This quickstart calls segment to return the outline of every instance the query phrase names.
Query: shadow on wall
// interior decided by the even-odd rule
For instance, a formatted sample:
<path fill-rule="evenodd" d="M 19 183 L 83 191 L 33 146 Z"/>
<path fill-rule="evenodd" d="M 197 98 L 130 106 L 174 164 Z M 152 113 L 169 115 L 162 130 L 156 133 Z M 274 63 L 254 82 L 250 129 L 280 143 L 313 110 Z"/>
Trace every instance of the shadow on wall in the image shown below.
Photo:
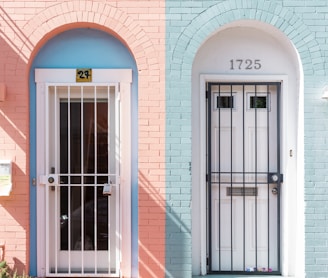
<path fill-rule="evenodd" d="M 164 277 L 190 277 L 186 274 L 190 270 L 181 269 L 181 264 L 186 259 L 190 259 L 191 250 L 186 250 L 186 247 L 190 249 L 191 244 L 185 241 L 189 234 L 191 242 L 191 232 L 189 227 L 182 221 L 180 216 L 174 210 L 174 206 L 170 202 L 166 202 L 163 195 L 160 191 L 161 188 L 157 187 L 145 177 L 143 173 L 139 171 L 139 257 L 139 269 L 140 277 L 162 277 L 164 273 Z M 147 237 L 148 233 L 152 233 L 152 238 Z M 140 258 L 147 258 L 147 261 L 140 260 Z M 163 186 L 166 183 L 162 182 Z M 155 239 L 153 234 L 156 234 Z"/>
<path fill-rule="evenodd" d="M 26 272 L 24 263 L 15 257 L 13 258 L 14 264 L 14 265 L 11 270 L 13 274 L 16 273 L 20 275 L 26 274 Z"/>
<path fill-rule="evenodd" d="M 139 271 L 140 277 L 162 277 L 165 267 L 163 264 L 165 261 L 165 203 L 158 187 L 155 187 L 140 170 L 139 172 L 139 201 L 139 220 L 138 218 L 139 226 Z M 155 233 L 157 237 L 153 237 Z"/>
<path fill-rule="evenodd" d="M 2 21 L 0 28 L 0 47 L 1 51 L 0 60 L 0 82 L 6 83 L 6 100 L 0 103 L 0 159 L 7 159 L 12 161 L 12 180 L 13 186 L 10 196 L 0 196 L 0 217 L 1 221 L 0 230 L 0 244 L 4 244 L 5 249 L 5 253 L 2 254 L 12 270 L 16 270 L 18 274 L 28 273 L 27 263 L 29 244 L 29 188 L 28 165 L 28 152 L 29 109 L 28 84 L 26 79 L 27 73 L 27 57 L 16 43 L 26 42 L 29 48 L 31 44 L 28 38 L 24 36 L 15 23 L 8 15 L 3 8 L 0 8 L 0 21 Z M 16 39 L 13 42 L 8 34 L 15 34 Z"/>

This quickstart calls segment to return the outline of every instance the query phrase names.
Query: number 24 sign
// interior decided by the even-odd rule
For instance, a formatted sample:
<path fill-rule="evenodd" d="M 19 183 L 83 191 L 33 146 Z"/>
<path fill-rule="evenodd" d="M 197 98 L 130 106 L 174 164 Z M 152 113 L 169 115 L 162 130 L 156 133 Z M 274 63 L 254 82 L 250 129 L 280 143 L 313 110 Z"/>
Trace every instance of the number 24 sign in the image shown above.
<path fill-rule="evenodd" d="M 84 69 L 76 69 L 76 82 L 92 82 L 92 69 L 82 68 Z"/>

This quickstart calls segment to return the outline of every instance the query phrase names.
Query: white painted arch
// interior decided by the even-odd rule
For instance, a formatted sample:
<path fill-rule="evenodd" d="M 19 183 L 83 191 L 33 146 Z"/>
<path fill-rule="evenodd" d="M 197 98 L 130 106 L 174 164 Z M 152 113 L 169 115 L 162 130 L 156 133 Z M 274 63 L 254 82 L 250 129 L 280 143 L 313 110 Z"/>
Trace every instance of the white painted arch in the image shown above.
<path fill-rule="evenodd" d="M 206 170 L 206 147 L 205 84 L 209 81 L 275 81 L 282 82 L 281 133 L 281 163 L 284 180 L 282 185 L 281 204 L 282 213 L 281 224 L 281 257 L 282 275 L 287 277 L 304 277 L 304 177 L 304 158 L 303 90 L 303 70 L 299 55 L 290 40 L 280 31 L 271 25 L 251 20 L 243 20 L 228 24 L 219 29 L 202 44 L 195 56 L 192 72 L 192 174 L 192 249 L 193 275 L 206 275 L 206 182 L 205 178 Z M 230 60 L 248 59 L 260 61 L 261 69 L 247 69 L 243 67 L 232 70 Z"/>

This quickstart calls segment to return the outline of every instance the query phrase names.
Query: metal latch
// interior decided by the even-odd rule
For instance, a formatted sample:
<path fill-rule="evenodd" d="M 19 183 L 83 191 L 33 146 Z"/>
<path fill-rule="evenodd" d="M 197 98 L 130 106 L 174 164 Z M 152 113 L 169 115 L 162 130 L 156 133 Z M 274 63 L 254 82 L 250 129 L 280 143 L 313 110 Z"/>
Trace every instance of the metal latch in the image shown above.
<path fill-rule="evenodd" d="M 111 196 L 112 192 L 112 182 L 108 183 L 105 183 L 103 187 L 103 195 Z"/>

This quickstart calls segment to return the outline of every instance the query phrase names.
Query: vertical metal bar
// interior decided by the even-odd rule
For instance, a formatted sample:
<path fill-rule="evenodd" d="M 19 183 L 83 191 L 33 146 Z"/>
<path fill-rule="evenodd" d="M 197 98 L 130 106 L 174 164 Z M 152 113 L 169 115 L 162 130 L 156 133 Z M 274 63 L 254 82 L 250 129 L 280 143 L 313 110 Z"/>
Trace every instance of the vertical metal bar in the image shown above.
<path fill-rule="evenodd" d="M 70 88 L 68 85 L 68 120 L 67 118 L 68 124 L 68 220 L 69 218 L 68 225 L 68 269 L 69 267 L 68 272 L 71 273 L 71 144 L 70 146 L 71 140 L 71 116 L 70 118 L 71 110 L 71 103 Z"/>
<path fill-rule="evenodd" d="M 280 108 L 281 104 L 280 101 L 281 87 L 281 83 L 277 83 L 277 133 L 277 172 L 279 176 L 281 170 L 280 165 L 280 138 Z M 278 263 L 278 270 L 280 271 L 281 268 L 280 255 L 280 212 L 281 214 L 280 207 L 280 181 L 278 184 L 277 205 L 277 233 L 277 237 Z"/>
<path fill-rule="evenodd" d="M 269 84 L 267 84 L 266 102 L 267 116 L 267 177 L 270 171 L 270 111 L 269 92 Z M 267 180 L 267 243 L 268 247 L 267 264 L 267 269 L 269 269 L 270 265 L 270 193 L 269 180 Z"/>
<path fill-rule="evenodd" d="M 45 103 L 46 108 L 45 109 L 45 158 L 46 156 L 45 163 L 45 169 L 46 175 L 48 175 L 50 170 L 49 165 L 49 152 L 50 146 L 49 137 L 49 86 L 48 85 L 46 86 Z M 50 211 L 49 198 L 49 187 L 48 184 L 45 188 L 46 196 L 45 205 L 46 203 L 46 272 L 50 274 L 49 263 L 50 252 L 49 245 L 50 236 L 49 231 L 50 233 L 49 224 Z"/>
<path fill-rule="evenodd" d="M 107 181 L 110 185 L 111 181 L 111 171 L 110 158 L 112 154 L 111 151 L 111 142 L 110 138 L 111 134 L 110 130 L 111 128 L 111 119 L 110 115 L 111 109 L 110 110 L 111 105 L 110 98 L 110 92 L 111 86 L 107 86 L 107 154 L 108 152 L 107 161 L 107 169 L 108 179 Z M 108 273 L 110 273 L 111 265 L 111 255 L 110 257 L 111 251 L 111 239 L 112 235 L 110 231 L 110 200 L 111 199 L 107 198 L 107 222 L 108 220 L 107 228 L 107 232 L 109 235 L 107 240 L 107 244 L 108 248 L 107 251 L 108 269 Z M 115 89 L 115 102 L 116 100 L 116 91 Z M 116 194 L 114 198 L 117 198 Z M 114 182 L 117 183 L 117 181 Z"/>
<path fill-rule="evenodd" d="M 95 244 L 94 256 L 95 266 L 94 273 L 97 273 L 97 189 L 98 177 L 97 172 L 98 174 L 97 168 L 97 164 L 98 156 L 97 149 L 98 143 L 97 138 L 97 127 L 98 123 L 97 116 L 97 88 L 98 87 L 94 86 L 94 143 L 94 163 L 95 163 L 94 167 L 95 171 L 94 180 L 94 246 Z"/>
<path fill-rule="evenodd" d="M 257 125 L 257 86 L 256 84 L 254 85 L 255 89 L 255 189 L 256 193 L 258 189 L 257 176 L 258 172 L 257 163 L 257 156 L 258 154 L 257 149 L 258 145 L 257 130 L 258 126 Z M 255 194 L 255 266 L 257 269 L 258 265 L 258 222 L 257 224 L 258 218 L 258 213 L 257 208 L 258 210 L 257 203 L 257 194 Z"/>
<path fill-rule="evenodd" d="M 45 200 L 46 204 L 46 273 L 50 273 L 51 272 L 50 267 L 49 256 L 50 258 L 49 237 L 50 239 L 49 232 L 50 232 L 49 225 L 50 210 L 49 197 L 49 187 L 48 184 L 45 188 L 46 196 Z"/>
<path fill-rule="evenodd" d="M 79 186 L 80 190 L 81 198 L 80 203 L 81 201 L 81 272 L 83 275 L 84 271 L 84 258 L 85 242 L 84 225 L 84 194 L 85 188 L 81 186 Z"/>
<path fill-rule="evenodd" d="M 80 154 L 81 160 L 81 174 L 83 173 L 84 173 L 84 168 L 83 170 L 84 164 L 84 125 L 84 116 L 83 118 L 84 112 L 84 98 L 83 100 L 84 94 L 84 88 L 82 85 L 80 88 L 80 119 L 81 145 L 80 149 L 81 155 Z M 85 189 L 84 184 L 84 177 L 81 175 L 81 183 L 80 187 L 81 197 L 81 272 L 83 275 L 84 271 L 84 241 L 84 198 L 85 200 L 84 193 Z"/>
<path fill-rule="evenodd" d="M 58 213 L 58 188 L 59 184 L 56 184 L 55 187 L 55 193 L 54 191 L 55 197 L 55 206 L 54 210 L 55 216 L 55 222 L 54 220 L 55 226 L 55 273 L 59 272 L 58 271 L 58 230 L 60 229 Z M 54 128 L 54 139 L 53 137 L 55 151 L 54 156 L 55 161 L 54 162 L 55 170 L 58 169 L 58 155 L 59 155 L 57 135 L 58 128 L 57 123 L 58 120 L 57 115 L 57 86 L 55 86 L 54 97 L 53 101 L 54 103 Z"/>
<path fill-rule="evenodd" d="M 83 187 L 84 185 L 84 88 L 85 87 L 81 86 L 80 95 L 80 99 L 81 107 L 80 111 L 81 129 L 81 147 L 80 152 L 81 150 L 81 183 Z"/>
<path fill-rule="evenodd" d="M 107 160 L 108 170 L 107 168 L 108 178 L 107 182 L 110 184 L 111 182 L 111 170 L 110 159 L 112 155 L 111 150 L 111 138 L 110 140 L 111 132 L 110 133 L 111 125 L 111 119 L 110 115 L 111 109 L 110 110 L 111 105 L 110 96 L 110 92 L 111 86 L 107 86 L 107 154 L 108 152 Z M 112 235 L 110 231 L 110 200 L 111 199 L 107 198 L 107 219 L 108 223 L 107 228 L 107 232 L 109 235 L 107 244 L 108 246 L 107 254 L 108 264 L 108 273 L 110 273 L 111 263 L 111 239 Z M 117 91 L 116 89 L 115 92 L 115 104 L 116 106 Z M 115 194 L 115 198 L 118 198 L 117 194 L 116 196 Z M 115 182 L 117 185 L 117 180 Z M 116 113 L 116 108 L 115 111 Z"/>
<path fill-rule="evenodd" d="M 232 185 L 233 179 L 233 143 L 232 145 L 233 139 L 233 113 L 232 115 L 233 110 L 234 109 L 230 108 L 230 185 L 231 191 L 232 193 L 233 183 Z M 230 194 L 230 228 L 231 236 L 230 234 L 231 260 L 231 271 L 233 271 L 233 194 Z M 232 99 L 232 84 L 230 84 L 230 96 Z"/>
<path fill-rule="evenodd" d="M 242 156 L 243 164 L 242 168 L 243 174 L 243 192 L 245 192 L 245 84 L 242 84 L 242 106 L 243 104 L 242 113 L 242 126 L 243 124 L 242 131 L 242 138 L 243 152 Z M 244 193 L 243 195 L 243 269 L 246 270 L 246 221 L 246 198 Z"/>
<path fill-rule="evenodd" d="M 95 228 L 94 243 L 94 248 L 95 262 L 95 266 L 94 273 L 97 274 L 98 270 L 97 253 L 98 248 L 97 243 L 97 206 L 98 202 L 97 189 L 97 185 L 95 185 L 94 188 L 94 224 Z"/>
<path fill-rule="evenodd" d="M 219 104 L 218 115 L 218 126 L 219 124 L 218 135 L 218 156 L 219 170 L 218 168 L 219 174 L 218 187 L 219 193 L 218 191 L 219 197 L 219 210 L 218 214 L 219 228 L 218 234 L 219 232 L 219 269 L 221 272 L 221 260 L 222 256 L 221 241 L 221 107 Z M 221 84 L 218 84 L 219 97 L 218 101 L 220 101 L 221 93 Z"/>
<path fill-rule="evenodd" d="M 209 269 L 212 270 L 212 216 L 212 204 L 211 200 L 212 196 L 211 184 L 212 178 L 211 171 L 212 173 L 211 158 L 211 150 L 212 140 L 211 135 L 212 137 L 211 130 L 211 102 L 212 94 L 211 89 L 212 83 L 208 83 L 206 89 L 208 93 L 207 104 L 207 131 L 208 135 L 207 142 L 208 140 L 207 149 L 207 160 L 208 158 L 207 167 L 207 175 L 208 181 L 207 185 L 208 195 L 208 219 L 209 227 L 208 231 L 209 243 Z"/>
<path fill-rule="evenodd" d="M 84 244 L 85 240 L 84 229 L 84 188 L 81 184 L 79 187 L 80 188 L 80 192 L 81 212 L 81 220 L 80 218 L 81 224 L 81 272 L 83 275 L 84 271 L 84 251 L 85 247 Z M 83 108 L 82 109 L 83 104 L 81 100 L 80 103 L 80 123 L 81 135 L 82 138 L 83 121 L 83 116 L 82 112 Z M 83 154 L 82 147 L 82 141 L 83 139 L 81 138 L 81 150 L 80 148 L 81 154 L 81 166 L 82 164 L 82 152 Z M 80 89 L 80 99 L 83 94 L 83 86 L 81 86 Z"/>

